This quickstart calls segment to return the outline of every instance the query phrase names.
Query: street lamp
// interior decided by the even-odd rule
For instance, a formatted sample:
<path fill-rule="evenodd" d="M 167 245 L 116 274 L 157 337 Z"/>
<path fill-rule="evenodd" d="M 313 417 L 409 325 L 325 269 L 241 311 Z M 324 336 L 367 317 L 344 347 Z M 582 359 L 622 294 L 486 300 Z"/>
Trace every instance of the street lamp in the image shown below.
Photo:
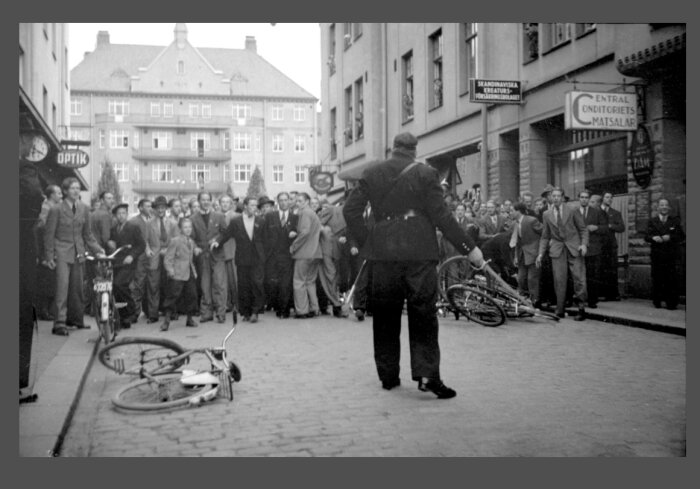
<path fill-rule="evenodd" d="M 185 179 L 179 178 L 174 182 L 177 184 L 178 192 L 178 199 L 181 199 L 181 191 L 182 185 L 183 187 L 186 182 Z"/>

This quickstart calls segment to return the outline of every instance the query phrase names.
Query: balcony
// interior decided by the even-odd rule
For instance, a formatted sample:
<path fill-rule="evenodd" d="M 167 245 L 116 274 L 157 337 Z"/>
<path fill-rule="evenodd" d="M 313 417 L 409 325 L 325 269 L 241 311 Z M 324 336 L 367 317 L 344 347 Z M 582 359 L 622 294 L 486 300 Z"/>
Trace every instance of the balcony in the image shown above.
<path fill-rule="evenodd" d="M 231 160 L 231 152 L 227 150 L 213 149 L 203 152 L 203 156 L 198 156 L 198 152 L 190 147 L 175 147 L 166 150 L 160 149 L 145 148 L 132 149 L 132 157 L 137 160 L 142 161 L 187 161 L 194 162 L 198 161 L 209 162 L 222 162 Z"/>
<path fill-rule="evenodd" d="M 121 123 L 143 128 L 182 128 L 205 129 L 229 129 L 233 127 L 243 127 L 247 126 L 256 127 L 262 127 L 264 118 L 252 117 L 245 119 L 237 119 L 230 116 L 213 116 L 209 118 L 195 117 L 190 117 L 186 115 L 178 115 L 170 117 L 153 117 L 147 114 L 132 114 L 121 116 L 104 113 L 95 114 L 95 124 L 114 123 Z"/>
<path fill-rule="evenodd" d="M 181 195 L 188 195 L 195 194 L 204 190 L 215 193 L 221 193 L 227 191 L 227 183 L 222 181 L 210 181 L 202 184 L 195 182 L 188 181 L 183 184 L 175 181 L 162 181 L 142 180 L 133 184 L 132 190 L 137 193 L 142 195 L 157 194 L 162 194 L 170 196 Z"/>

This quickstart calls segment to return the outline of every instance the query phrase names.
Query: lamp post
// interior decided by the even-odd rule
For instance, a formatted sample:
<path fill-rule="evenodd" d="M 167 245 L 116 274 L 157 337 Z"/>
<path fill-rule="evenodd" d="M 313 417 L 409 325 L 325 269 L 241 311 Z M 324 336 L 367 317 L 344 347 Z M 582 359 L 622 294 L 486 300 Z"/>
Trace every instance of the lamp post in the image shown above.
<path fill-rule="evenodd" d="M 178 199 L 182 200 L 181 199 L 181 191 L 182 187 L 186 182 L 184 179 L 180 178 L 179 178 L 174 182 L 177 184 L 178 192 Z"/>

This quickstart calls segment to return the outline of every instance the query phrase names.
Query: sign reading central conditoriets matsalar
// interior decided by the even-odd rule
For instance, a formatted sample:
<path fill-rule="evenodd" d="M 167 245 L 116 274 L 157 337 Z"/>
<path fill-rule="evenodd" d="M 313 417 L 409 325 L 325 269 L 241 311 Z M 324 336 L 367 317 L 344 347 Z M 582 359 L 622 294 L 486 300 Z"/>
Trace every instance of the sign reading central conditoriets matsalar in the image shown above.
<path fill-rule="evenodd" d="M 637 116 L 637 95 L 629 93 L 594 92 L 571 91 L 565 94 L 565 129 L 604 130 L 635 131 L 638 125 Z"/>

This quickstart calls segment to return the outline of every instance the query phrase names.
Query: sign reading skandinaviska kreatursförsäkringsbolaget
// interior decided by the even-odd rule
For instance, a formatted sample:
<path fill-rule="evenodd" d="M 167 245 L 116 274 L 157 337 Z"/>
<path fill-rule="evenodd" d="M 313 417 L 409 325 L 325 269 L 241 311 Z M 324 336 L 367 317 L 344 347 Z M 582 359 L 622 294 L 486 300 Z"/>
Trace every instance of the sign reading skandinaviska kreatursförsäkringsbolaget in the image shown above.
<path fill-rule="evenodd" d="M 637 94 L 627 93 L 572 91 L 565 94 L 565 129 L 635 131 L 638 125 L 637 112 Z"/>
<path fill-rule="evenodd" d="M 470 102 L 475 103 L 509 103 L 518 104 L 522 102 L 521 81 L 473 79 L 470 79 Z"/>

